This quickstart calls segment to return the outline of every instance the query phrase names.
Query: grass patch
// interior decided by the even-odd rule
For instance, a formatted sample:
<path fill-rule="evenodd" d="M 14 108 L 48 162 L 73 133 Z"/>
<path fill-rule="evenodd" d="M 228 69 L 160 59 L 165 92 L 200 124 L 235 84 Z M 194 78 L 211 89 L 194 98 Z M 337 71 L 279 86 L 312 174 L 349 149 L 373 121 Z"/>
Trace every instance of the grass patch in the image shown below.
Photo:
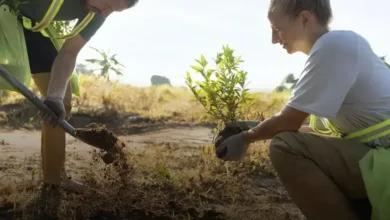
<path fill-rule="evenodd" d="M 90 116 L 104 116 L 108 117 L 112 115 L 135 115 L 141 117 L 147 117 L 154 121 L 168 121 L 174 123 L 200 124 L 209 123 L 217 123 L 215 119 L 206 114 L 204 107 L 197 101 L 189 89 L 185 87 L 171 87 L 166 85 L 147 87 L 137 87 L 129 85 L 124 85 L 117 82 L 108 82 L 97 76 L 80 75 L 81 98 L 73 97 L 73 105 L 72 114 L 80 114 Z M 9 126 L 13 128 L 23 127 L 24 128 L 40 128 L 40 122 L 37 116 L 38 110 L 28 101 L 21 95 L 15 92 L 6 92 L 2 98 L 2 106 L 0 109 L 0 125 Z M 288 93 L 251 93 L 250 96 L 254 98 L 255 102 L 252 106 L 248 106 L 248 111 L 244 119 L 257 119 L 262 115 L 267 117 L 277 112 L 281 109 L 288 98 Z M 29 87 L 35 94 L 40 95 L 34 83 Z"/>
<path fill-rule="evenodd" d="M 292 203 L 275 176 L 267 156 L 266 144 L 258 144 L 250 148 L 248 155 L 243 162 L 224 162 L 215 158 L 212 146 L 204 146 L 199 149 L 190 149 L 183 147 L 172 147 L 167 143 L 163 145 L 127 149 L 129 169 L 125 171 L 120 167 L 112 165 L 108 166 L 104 165 L 99 158 L 100 152 L 91 151 L 86 157 L 84 169 L 79 171 L 76 179 L 91 186 L 97 192 L 87 192 L 79 194 L 63 191 L 46 195 L 38 190 L 39 167 L 34 167 L 38 163 L 33 158 L 23 164 L 16 165 L 11 159 L 1 162 L 1 173 L 13 173 L 13 180 L 4 181 L 0 188 L 0 217 L 7 219 L 19 218 L 26 219 L 163 219 L 299 219 L 300 215 L 296 207 Z"/>

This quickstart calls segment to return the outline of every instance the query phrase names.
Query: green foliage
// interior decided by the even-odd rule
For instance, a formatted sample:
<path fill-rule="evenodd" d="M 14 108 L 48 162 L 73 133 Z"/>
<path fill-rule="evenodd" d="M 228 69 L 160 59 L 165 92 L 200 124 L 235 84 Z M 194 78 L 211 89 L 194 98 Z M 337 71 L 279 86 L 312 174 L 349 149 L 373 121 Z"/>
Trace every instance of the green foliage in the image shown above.
<path fill-rule="evenodd" d="M 158 171 L 158 172 L 160 176 L 165 178 L 169 178 L 171 177 L 171 173 L 169 168 L 168 168 L 164 165 L 160 165 Z"/>
<path fill-rule="evenodd" d="M 117 54 L 110 55 L 110 51 L 108 51 L 100 50 L 93 47 L 89 47 L 92 49 L 96 51 L 101 57 L 101 59 L 86 59 L 85 61 L 92 64 L 99 66 L 96 70 L 100 70 L 100 75 L 105 78 L 110 82 L 109 75 L 112 71 L 113 72 L 118 75 L 123 75 L 123 70 L 119 68 L 121 67 L 125 67 L 116 59 Z"/>
<path fill-rule="evenodd" d="M 166 77 L 165 76 L 153 75 L 151 78 L 151 82 L 152 86 L 162 85 L 167 84 L 167 85 L 171 85 L 170 80 Z"/>
<path fill-rule="evenodd" d="M 191 76 L 190 72 L 187 72 L 186 83 L 196 98 L 206 109 L 207 113 L 226 124 L 227 123 L 242 119 L 245 113 L 245 109 L 251 100 L 248 89 L 246 89 L 247 73 L 239 68 L 239 64 L 243 62 L 240 56 L 236 57 L 234 55 L 234 50 L 229 48 L 229 46 L 223 46 L 223 53 L 218 53 L 215 60 L 216 68 L 207 68 L 208 62 L 202 54 L 199 59 L 195 59 L 198 65 L 191 65 L 190 67 L 203 77 L 203 81 L 194 81 Z"/>

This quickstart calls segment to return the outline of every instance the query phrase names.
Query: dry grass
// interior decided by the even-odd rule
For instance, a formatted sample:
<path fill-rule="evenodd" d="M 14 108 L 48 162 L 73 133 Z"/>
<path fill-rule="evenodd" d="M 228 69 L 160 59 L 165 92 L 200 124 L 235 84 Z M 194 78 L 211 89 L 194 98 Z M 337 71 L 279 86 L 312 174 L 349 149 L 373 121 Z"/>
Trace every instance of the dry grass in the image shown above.
<path fill-rule="evenodd" d="M 160 145 L 138 148 L 127 148 L 128 169 L 123 169 L 122 166 L 104 165 L 96 151 L 86 155 L 69 155 L 67 162 L 78 161 L 83 164 L 71 172 L 75 178 L 93 187 L 96 191 L 79 194 L 63 191 L 46 193 L 38 190 L 38 185 L 41 178 L 40 159 L 39 155 L 30 157 L 22 163 L 16 162 L 14 158 L 9 158 L 0 162 L 0 218 L 11 219 L 271 219 L 301 219 L 300 213 L 291 201 L 275 176 L 268 157 L 267 142 L 261 142 L 251 147 L 245 160 L 241 162 L 224 162 L 216 158 L 212 145 L 199 146 L 197 149 L 165 143 Z M 137 115 L 151 119 L 192 124 L 197 123 L 215 123 L 215 120 L 207 116 L 203 108 L 194 98 L 191 92 L 185 88 L 174 88 L 165 86 L 142 88 L 114 83 L 108 83 L 96 77 L 90 76 L 81 76 L 82 97 L 74 99 L 73 114 L 85 114 L 91 117 L 95 115 L 108 115 L 108 111 L 120 115 Z M 17 94 L 11 93 L 3 101 L 2 125 L 17 128 L 40 128 L 39 121 L 36 117 L 37 110 Z M 287 99 L 287 94 L 254 93 L 255 103 L 247 114 L 247 119 L 258 119 L 262 114 L 266 117 L 280 110 Z M 31 90 L 38 92 L 32 84 Z"/>
<path fill-rule="evenodd" d="M 75 175 L 78 179 L 92 187 L 98 192 L 86 192 L 82 194 L 76 194 L 63 191 L 47 193 L 38 192 L 37 187 L 40 173 L 37 159 L 31 159 L 23 164 L 14 164 L 10 161 L 4 161 L 0 163 L 0 167 L 3 173 L 13 173 L 13 180 L 9 179 L 0 186 L 0 217 L 28 219 L 165 219 L 300 219 L 300 214 L 284 191 L 280 183 L 276 180 L 268 159 L 265 145 L 251 146 L 248 157 L 242 162 L 224 162 L 215 158 L 212 146 L 202 146 L 199 150 L 172 146 L 167 143 L 163 145 L 127 149 L 129 169 L 122 169 L 120 165 L 116 166 L 105 166 L 99 158 L 100 152 L 91 152 L 87 157 L 84 168 Z M 5 209 L 14 210 L 6 214 Z"/>
<path fill-rule="evenodd" d="M 103 115 L 113 113 L 121 115 L 126 114 L 130 115 L 133 114 L 145 117 L 149 117 L 153 120 L 169 120 L 173 122 L 190 123 L 215 123 L 216 120 L 207 115 L 203 107 L 195 98 L 189 89 L 182 87 L 156 86 L 158 87 L 138 87 L 120 84 L 116 82 L 108 82 L 96 76 L 90 76 L 80 75 L 81 98 L 74 97 L 72 114 Z M 25 100 L 23 96 L 14 92 L 10 92 L 8 96 L 3 98 L 3 105 L 18 105 L 17 110 L 0 115 L 0 120 L 5 124 L 32 127 L 36 128 L 40 126 L 36 117 L 37 110 L 32 104 Z M 255 100 L 254 105 L 250 107 L 247 116 L 248 119 L 258 119 L 262 113 L 267 117 L 279 111 L 288 98 L 287 93 L 253 93 L 252 96 Z M 32 82 L 30 89 L 39 96 L 38 90 Z"/>

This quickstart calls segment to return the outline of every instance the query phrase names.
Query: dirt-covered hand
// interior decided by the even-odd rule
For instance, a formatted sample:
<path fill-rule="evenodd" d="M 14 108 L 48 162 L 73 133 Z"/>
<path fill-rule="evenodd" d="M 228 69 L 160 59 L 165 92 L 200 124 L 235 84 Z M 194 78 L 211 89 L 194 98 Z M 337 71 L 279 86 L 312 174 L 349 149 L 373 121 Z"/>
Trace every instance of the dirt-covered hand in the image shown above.
<path fill-rule="evenodd" d="M 233 127 L 238 128 L 242 130 L 248 130 L 258 125 L 261 121 L 259 120 L 239 120 L 241 121 L 232 122 L 227 124 L 226 126 L 229 127 Z"/>
<path fill-rule="evenodd" d="M 223 129 L 219 131 L 214 140 L 215 146 L 215 148 L 219 148 L 217 147 L 225 140 L 230 137 L 234 135 L 250 129 L 258 125 L 261 121 L 257 120 L 241 120 L 243 121 L 239 121 L 228 123 L 227 123 Z"/>
<path fill-rule="evenodd" d="M 39 115 L 45 122 L 46 123 L 56 126 L 64 120 L 66 116 L 66 111 L 63 102 L 64 101 L 60 98 L 47 97 L 44 101 L 44 104 L 52 111 L 40 111 Z"/>
<path fill-rule="evenodd" d="M 221 143 L 216 150 L 216 154 L 218 158 L 219 158 L 226 161 L 239 160 L 245 155 L 250 143 L 244 139 L 244 132 L 239 132 L 241 133 L 232 136 L 228 138 Z"/>
<path fill-rule="evenodd" d="M 243 120 L 239 121 L 228 123 L 225 126 L 221 131 L 219 131 L 214 141 L 214 145 L 216 150 L 216 153 L 219 158 L 223 157 L 224 152 L 228 149 L 226 147 L 223 149 L 219 149 L 224 141 L 235 135 L 239 135 L 240 134 L 244 131 L 248 130 L 258 125 L 261 121 L 259 120 Z"/>

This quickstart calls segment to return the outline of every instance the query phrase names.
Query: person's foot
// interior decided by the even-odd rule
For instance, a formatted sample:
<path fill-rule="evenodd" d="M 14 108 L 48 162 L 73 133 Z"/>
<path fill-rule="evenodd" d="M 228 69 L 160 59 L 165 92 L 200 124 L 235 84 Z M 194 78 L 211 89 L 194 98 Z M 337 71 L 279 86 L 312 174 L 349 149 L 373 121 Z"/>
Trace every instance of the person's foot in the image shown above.
<path fill-rule="evenodd" d="M 57 198 L 60 194 L 60 188 L 59 186 L 55 184 L 51 184 L 42 182 L 38 187 L 38 190 L 40 197 L 41 200 L 44 200 L 48 198 Z"/>
<path fill-rule="evenodd" d="M 41 191 L 49 192 L 52 191 L 58 191 L 59 189 L 59 185 L 47 183 L 42 182 L 38 187 L 38 190 Z"/>
<path fill-rule="evenodd" d="M 69 178 L 65 178 L 61 184 L 61 188 L 67 190 L 67 191 L 71 191 L 76 193 L 80 193 L 90 191 L 91 189 L 90 187 L 79 182 L 71 179 Z"/>

